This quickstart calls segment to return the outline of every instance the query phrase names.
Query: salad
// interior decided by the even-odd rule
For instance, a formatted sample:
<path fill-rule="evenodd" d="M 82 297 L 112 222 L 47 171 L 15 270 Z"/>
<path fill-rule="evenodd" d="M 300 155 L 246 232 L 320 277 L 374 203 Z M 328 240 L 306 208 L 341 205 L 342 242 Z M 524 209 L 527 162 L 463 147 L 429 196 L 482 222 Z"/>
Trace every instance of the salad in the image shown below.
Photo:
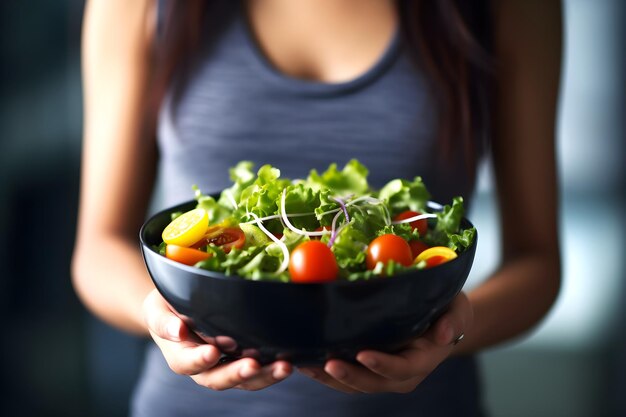
<path fill-rule="evenodd" d="M 312 169 L 306 179 L 283 179 L 278 168 L 266 164 L 255 172 L 253 162 L 243 161 L 229 170 L 233 186 L 222 191 L 218 198 L 205 195 L 194 185 L 197 206 L 192 211 L 172 213 L 172 221 L 162 232 L 163 241 L 155 250 L 172 260 L 196 267 L 253 280 L 269 280 L 287 282 L 325 282 L 337 280 L 357 280 L 394 275 L 409 270 L 430 268 L 453 259 L 472 244 L 476 232 L 474 228 L 460 230 L 460 223 L 464 213 L 462 197 L 457 197 L 448 205 L 442 207 L 429 202 L 430 195 L 421 178 L 392 180 L 379 190 L 373 189 L 367 182 L 368 169 L 356 160 L 350 160 L 341 171 L 332 163 L 323 174 Z"/>

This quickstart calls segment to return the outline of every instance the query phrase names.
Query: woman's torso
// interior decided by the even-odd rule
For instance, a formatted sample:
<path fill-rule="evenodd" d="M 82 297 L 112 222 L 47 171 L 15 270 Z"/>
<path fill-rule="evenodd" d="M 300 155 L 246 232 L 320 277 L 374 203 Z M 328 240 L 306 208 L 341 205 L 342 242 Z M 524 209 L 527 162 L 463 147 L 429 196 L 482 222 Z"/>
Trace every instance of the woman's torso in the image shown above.
<path fill-rule="evenodd" d="M 399 30 L 383 53 L 367 72 L 350 81 L 336 84 L 326 84 L 290 78 L 273 68 L 259 48 L 239 7 L 225 6 L 221 12 L 218 29 L 206 28 L 205 45 L 198 58 L 198 62 L 183 86 L 168 94 L 160 112 L 158 137 L 161 160 L 159 168 L 164 198 L 162 205 L 169 205 L 191 199 L 191 184 L 196 184 L 205 192 L 218 191 L 229 185 L 228 169 L 243 159 L 254 161 L 259 166 L 266 163 L 279 167 L 284 176 L 294 178 L 306 176 L 311 168 L 324 169 L 333 161 L 340 166 L 355 157 L 369 168 L 371 185 L 380 186 L 392 178 L 422 176 L 435 200 L 448 201 L 455 195 L 470 197 L 473 184 L 459 145 L 457 151 L 444 156 L 437 145 L 437 113 L 433 99 L 429 94 L 429 82 L 410 60 Z"/>
<path fill-rule="evenodd" d="M 438 150 L 436 126 L 437 115 L 425 76 L 410 60 L 399 31 L 378 60 L 367 72 L 346 83 L 328 84 L 299 80 L 284 75 L 272 67 L 259 49 L 240 8 L 229 6 L 222 11 L 220 28 L 206 28 L 205 45 L 186 83 L 168 94 L 161 110 L 158 133 L 160 198 L 158 203 L 162 208 L 193 198 L 191 186 L 196 184 L 205 192 L 218 191 L 229 185 L 228 169 L 243 159 L 279 167 L 284 176 L 294 178 L 306 176 L 310 169 L 324 170 L 333 161 L 340 166 L 354 157 L 368 167 L 370 183 L 377 188 L 390 179 L 422 176 L 436 200 L 447 202 L 455 195 L 471 196 L 473 183 L 460 153 L 450 154 L 445 164 Z M 196 415 L 271 416 L 381 416 L 468 416 L 479 415 L 480 409 L 476 369 L 472 358 L 457 358 L 446 361 L 411 394 L 350 395 L 339 393 L 297 374 L 270 388 L 254 393 L 237 390 L 214 392 L 196 385 L 190 378 L 172 373 L 155 346 L 148 349 L 144 371 L 133 399 L 134 416 Z"/>

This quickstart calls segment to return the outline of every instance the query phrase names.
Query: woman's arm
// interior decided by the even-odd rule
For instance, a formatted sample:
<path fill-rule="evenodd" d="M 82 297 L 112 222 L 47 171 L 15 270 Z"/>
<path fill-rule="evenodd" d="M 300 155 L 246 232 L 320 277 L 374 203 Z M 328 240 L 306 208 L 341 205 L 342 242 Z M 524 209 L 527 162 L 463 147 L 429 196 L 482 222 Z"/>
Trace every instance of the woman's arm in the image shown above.
<path fill-rule="evenodd" d="M 474 326 L 467 334 L 459 350 L 470 351 L 492 345 L 522 334 L 542 319 L 554 302 L 560 287 L 560 258 L 557 225 L 558 198 L 555 147 L 557 107 L 561 66 L 561 35 L 562 31 L 560 2 L 556 0 L 501 0 L 495 3 L 495 22 L 497 70 L 498 76 L 494 119 L 493 156 L 503 242 L 502 266 L 490 279 L 469 295 L 475 314 Z"/>
<path fill-rule="evenodd" d="M 156 156 L 153 134 L 145 129 L 146 88 L 150 75 L 151 44 L 154 31 L 154 0 L 92 0 L 86 3 L 82 45 L 82 59 L 84 114 L 84 133 L 78 230 L 72 266 L 74 285 L 82 301 L 98 316 L 118 328 L 135 333 L 148 335 L 142 316 L 142 301 L 153 287 L 147 274 L 140 255 L 137 237 L 146 212 L 153 184 Z"/>
<path fill-rule="evenodd" d="M 81 190 L 78 230 L 72 267 L 74 285 L 81 299 L 91 311 L 112 325 L 133 333 L 151 336 L 159 347 L 172 370 L 177 373 L 190 376 L 199 385 L 218 390 L 233 388 L 257 390 L 276 383 L 291 374 L 291 365 L 283 360 L 262 367 L 255 359 L 247 358 L 218 366 L 221 353 L 218 349 L 199 340 L 170 308 L 151 283 L 139 251 L 138 233 L 147 209 L 155 176 L 156 156 L 154 127 L 146 123 L 154 115 L 146 115 L 148 87 L 152 76 L 151 55 L 155 23 L 155 0 L 89 0 L 85 11 L 83 42 L 84 110 L 85 125 Z"/>
<path fill-rule="evenodd" d="M 407 392 L 412 390 L 449 355 L 473 352 L 520 335 L 538 323 L 552 306 L 560 288 L 560 260 L 557 227 L 557 185 L 555 155 L 555 131 L 561 57 L 561 9 L 559 0 L 499 0 L 494 3 L 497 73 L 497 90 L 494 119 L 493 153 L 502 230 L 503 257 L 501 266 L 495 274 L 467 296 L 462 293 L 456 298 L 450 309 L 425 336 L 416 340 L 403 351 L 395 355 L 372 351 L 361 351 L 357 357 L 363 368 L 337 360 L 328 361 L 323 370 L 311 368 L 301 370 L 306 374 L 333 388 L 347 392 Z M 466 336 L 458 346 L 451 343 L 462 333 Z"/>

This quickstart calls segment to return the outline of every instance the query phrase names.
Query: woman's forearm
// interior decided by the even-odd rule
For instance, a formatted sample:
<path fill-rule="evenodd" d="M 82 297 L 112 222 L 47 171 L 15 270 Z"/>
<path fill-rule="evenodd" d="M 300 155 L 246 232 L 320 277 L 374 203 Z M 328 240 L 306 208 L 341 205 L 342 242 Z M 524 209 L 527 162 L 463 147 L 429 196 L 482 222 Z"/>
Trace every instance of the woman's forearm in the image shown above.
<path fill-rule="evenodd" d="M 78 295 L 86 306 L 101 319 L 114 326 L 125 331 L 146 336 L 147 332 L 142 315 L 142 303 L 146 296 L 154 287 L 148 275 L 140 253 L 138 243 L 130 240 L 115 236 L 104 236 L 99 238 L 97 242 L 79 243 L 76 249 L 72 265 L 73 279 L 74 286 Z"/>
<path fill-rule="evenodd" d="M 538 255 L 530 254 L 506 261 L 499 270 L 484 283 L 469 293 L 469 297 L 474 309 L 474 322 L 472 328 L 467 331 L 462 344 L 458 345 L 458 353 L 468 353 L 492 346 L 521 335 L 532 328 L 542 319 L 553 304 L 560 287 L 560 264 L 558 255 Z"/>
<path fill-rule="evenodd" d="M 141 311 L 144 298 L 153 287 L 141 258 L 137 234 L 148 208 L 155 176 L 157 154 L 148 96 L 153 73 L 152 50 L 155 28 L 156 0 L 91 0 L 86 3 L 82 41 L 83 97 L 84 112 L 80 202 L 76 242 L 72 264 L 73 284 L 80 298 L 95 315 L 118 328 L 135 333 L 146 334 Z"/>

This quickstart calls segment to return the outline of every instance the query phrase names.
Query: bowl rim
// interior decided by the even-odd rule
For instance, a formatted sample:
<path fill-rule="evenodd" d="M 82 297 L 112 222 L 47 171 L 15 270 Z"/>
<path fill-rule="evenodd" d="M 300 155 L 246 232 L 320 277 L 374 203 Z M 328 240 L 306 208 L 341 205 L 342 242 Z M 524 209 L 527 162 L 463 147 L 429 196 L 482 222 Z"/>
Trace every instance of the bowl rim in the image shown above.
<path fill-rule="evenodd" d="M 252 280 L 236 275 L 227 275 L 221 272 L 212 271 L 180 263 L 161 255 L 145 242 L 144 236 L 148 225 L 158 217 L 162 216 L 167 213 L 171 213 L 181 208 L 189 206 L 198 202 L 194 199 L 160 210 L 149 216 L 142 225 L 139 232 L 139 237 L 142 254 L 146 262 L 146 251 L 158 256 L 159 260 L 171 266 L 193 274 L 197 274 L 208 278 L 233 281 L 255 283 L 251 285 L 273 285 L 288 286 L 292 285 L 314 287 L 327 287 L 365 285 L 380 285 L 380 283 L 391 279 L 395 281 L 407 279 L 416 279 L 415 274 L 422 273 L 426 271 L 434 271 L 434 269 L 422 270 L 414 270 L 409 272 L 399 273 L 390 277 L 386 277 L 379 279 L 361 279 L 353 281 L 345 280 L 337 280 L 329 282 L 299 283 L 265 280 Z M 477 245 L 478 235 L 477 229 L 472 244 L 456 258 L 437 266 L 437 268 L 451 268 L 453 264 L 461 261 L 461 257 L 474 251 Z M 427 202 L 428 207 L 436 211 L 442 210 L 444 206 L 439 203 L 432 201 Z M 461 222 L 467 225 L 463 230 L 473 227 L 476 229 L 474 225 L 467 217 L 463 216 Z M 153 281 L 152 274 L 149 274 Z"/>

